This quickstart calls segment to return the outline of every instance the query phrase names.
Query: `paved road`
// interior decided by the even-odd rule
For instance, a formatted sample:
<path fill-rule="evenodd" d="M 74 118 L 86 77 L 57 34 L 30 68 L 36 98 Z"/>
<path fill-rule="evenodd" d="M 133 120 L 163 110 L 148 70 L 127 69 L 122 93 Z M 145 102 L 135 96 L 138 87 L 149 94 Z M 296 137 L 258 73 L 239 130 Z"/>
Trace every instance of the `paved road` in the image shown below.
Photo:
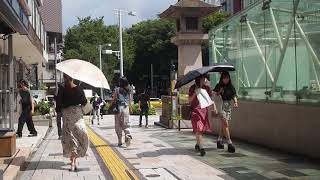
<path fill-rule="evenodd" d="M 93 125 L 89 131 L 90 138 L 93 144 L 89 150 L 89 156 L 80 160 L 78 165 L 80 168 L 79 172 L 68 172 L 68 160 L 62 157 L 62 151 L 60 142 L 56 138 L 56 133 L 55 128 L 48 136 L 30 162 L 21 179 L 25 180 L 32 179 L 39 179 L 43 180 L 50 179 L 112 179 L 115 177 L 126 179 L 132 172 L 136 178 L 158 180 L 163 179 L 170 180 L 181 179 L 200 180 L 205 179 L 220 180 L 224 179 L 229 180 L 233 179 L 242 180 L 253 180 L 312 179 L 320 179 L 320 165 L 313 163 L 306 159 L 281 153 L 260 147 L 239 142 L 235 142 L 237 149 L 237 153 L 233 154 L 226 153 L 226 150 L 217 150 L 214 136 L 205 136 L 205 146 L 207 150 L 207 155 L 202 157 L 193 150 L 194 146 L 194 136 L 191 130 L 184 130 L 180 132 L 176 130 L 170 130 L 151 125 L 148 129 L 138 127 L 138 116 L 131 117 L 132 123 L 132 131 L 133 139 L 131 147 L 117 147 L 117 138 L 114 129 L 114 121 L 113 116 L 105 116 L 100 125 Z M 157 115 L 150 117 L 150 124 L 160 119 Z"/>

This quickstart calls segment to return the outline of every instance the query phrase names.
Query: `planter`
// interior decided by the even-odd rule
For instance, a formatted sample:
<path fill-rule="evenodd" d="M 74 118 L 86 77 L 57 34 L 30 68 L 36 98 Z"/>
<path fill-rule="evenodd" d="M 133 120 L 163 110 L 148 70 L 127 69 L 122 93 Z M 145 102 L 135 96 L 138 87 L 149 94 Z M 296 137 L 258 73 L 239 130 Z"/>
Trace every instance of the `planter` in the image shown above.
<path fill-rule="evenodd" d="M 0 153 L 0 157 L 10 157 L 14 155 L 16 151 L 16 136 L 15 132 L 0 132 L 0 142 L 1 146 Z"/>

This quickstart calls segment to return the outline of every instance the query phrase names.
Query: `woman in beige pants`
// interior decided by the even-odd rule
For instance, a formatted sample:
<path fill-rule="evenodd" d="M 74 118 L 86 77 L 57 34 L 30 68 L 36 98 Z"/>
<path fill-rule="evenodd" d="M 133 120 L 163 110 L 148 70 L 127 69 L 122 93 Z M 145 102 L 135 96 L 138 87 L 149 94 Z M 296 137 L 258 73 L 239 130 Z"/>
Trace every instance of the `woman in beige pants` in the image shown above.
<path fill-rule="evenodd" d="M 121 147 L 122 145 L 122 133 L 124 130 L 125 136 L 125 140 L 126 146 L 129 146 L 131 142 L 132 138 L 132 136 L 130 130 L 130 114 L 132 111 L 131 106 L 131 102 L 130 87 L 128 81 L 125 77 L 121 77 L 119 83 L 120 87 L 115 89 L 115 92 L 113 96 L 113 100 L 118 102 L 117 103 L 119 111 L 115 116 L 115 130 L 118 137 L 118 146 Z"/>

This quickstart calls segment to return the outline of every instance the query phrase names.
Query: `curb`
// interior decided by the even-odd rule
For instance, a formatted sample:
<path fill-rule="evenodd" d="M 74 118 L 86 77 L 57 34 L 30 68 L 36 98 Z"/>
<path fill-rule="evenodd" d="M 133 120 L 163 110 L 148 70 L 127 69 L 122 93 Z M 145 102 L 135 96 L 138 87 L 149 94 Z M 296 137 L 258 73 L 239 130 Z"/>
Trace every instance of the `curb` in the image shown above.
<path fill-rule="evenodd" d="M 26 148 L 27 149 L 19 149 L 12 160 L 8 166 L 5 170 L 3 175 L 3 179 L 6 180 L 12 180 L 17 176 L 20 169 L 25 163 L 28 158 L 32 153 L 31 154 L 31 150 Z"/>
<path fill-rule="evenodd" d="M 154 125 L 159 126 L 166 129 L 169 129 L 168 126 L 165 125 L 160 122 L 154 122 Z"/>
<path fill-rule="evenodd" d="M 6 180 L 13 180 L 16 178 L 20 171 L 25 165 L 27 160 L 36 152 L 43 141 L 48 135 L 52 128 L 48 127 L 48 128 L 45 134 L 36 144 L 34 148 L 19 148 L 16 153 L 13 157 L 5 170 L 4 169 L 3 175 L 3 179 Z"/>

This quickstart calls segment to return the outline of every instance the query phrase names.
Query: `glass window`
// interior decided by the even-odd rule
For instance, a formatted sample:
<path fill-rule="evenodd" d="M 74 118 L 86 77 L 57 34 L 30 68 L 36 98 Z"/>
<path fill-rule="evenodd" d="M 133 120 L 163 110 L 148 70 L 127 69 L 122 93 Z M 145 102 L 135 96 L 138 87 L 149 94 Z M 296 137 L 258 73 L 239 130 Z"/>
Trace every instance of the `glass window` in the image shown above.
<path fill-rule="evenodd" d="M 186 22 L 186 30 L 198 30 L 198 18 L 196 17 L 187 17 L 185 18 Z"/>
<path fill-rule="evenodd" d="M 298 103 L 307 103 L 320 104 L 320 84 L 319 80 L 320 76 L 320 26 L 319 15 L 320 5 L 319 1 L 311 0 L 301 0 L 298 6 L 296 17 L 296 23 L 295 28 L 296 36 L 295 49 L 296 47 L 297 81 L 297 99 Z"/>
<path fill-rule="evenodd" d="M 216 63 L 227 62 L 236 65 L 237 72 L 231 74 L 240 98 L 248 100 L 288 103 L 310 103 L 316 105 L 320 105 L 320 23 L 319 19 L 320 5 L 319 1 L 313 0 L 287 0 L 285 1 L 273 1 L 268 4 L 261 1 L 254 4 L 252 8 L 245 10 L 210 32 L 210 57 L 211 63 Z M 213 85 L 218 81 L 218 75 L 212 75 Z M 252 3 L 256 1 L 244 1 L 244 3 Z"/>

